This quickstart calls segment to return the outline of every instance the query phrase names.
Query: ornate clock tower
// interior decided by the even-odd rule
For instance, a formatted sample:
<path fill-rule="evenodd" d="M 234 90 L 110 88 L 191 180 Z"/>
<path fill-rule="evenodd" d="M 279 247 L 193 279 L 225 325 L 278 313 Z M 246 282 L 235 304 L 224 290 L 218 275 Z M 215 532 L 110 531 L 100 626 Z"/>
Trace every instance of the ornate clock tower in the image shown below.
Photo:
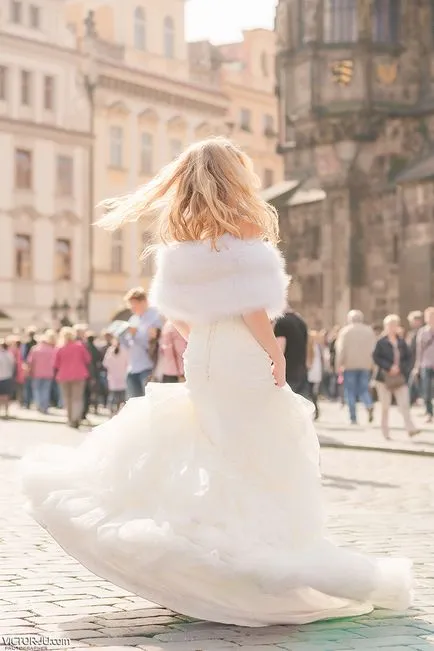
<path fill-rule="evenodd" d="M 397 180 L 400 173 L 434 146 L 434 3 L 429 0 L 280 0 L 277 7 L 276 26 L 278 49 L 276 69 L 280 114 L 280 153 L 284 156 L 286 178 L 310 178 L 327 193 L 321 208 L 321 294 L 325 325 L 343 321 L 347 309 L 360 308 L 366 312 L 367 318 L 379 319 L 388 311 L 403 311 L 414 297 L 403 295 L 411 291 L 401 249 L 404 245 Z M 291 233 L 297 228 L 295 220 L 303 220 L 303 212 L 290 210 L 291 216 L 282 215 L 282 227 L 286 233 L 288 263 L 296 277 L 309 263 L 303 251 L 291 251 Z M 301 302 L 310 301 L 306 295 Z"/>

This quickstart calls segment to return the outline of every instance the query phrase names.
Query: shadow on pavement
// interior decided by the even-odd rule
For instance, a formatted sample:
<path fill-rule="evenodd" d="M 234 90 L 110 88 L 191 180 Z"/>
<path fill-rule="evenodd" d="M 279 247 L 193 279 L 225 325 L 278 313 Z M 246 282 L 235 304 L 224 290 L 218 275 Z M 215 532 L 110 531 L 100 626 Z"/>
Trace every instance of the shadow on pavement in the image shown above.
<path fill-rule="evenodd" d="M 370 486 L 376 488 L 388 488 L 395 489 L 400 487 L 398 485 L 382 482 L 378 482 L 369 480 L 365 480 L 353 479 L 342 477 L 330 475 L 323 475 L 322 477 L 324 485 L 331 487 L 342 488 L 348 490 L 355 490 L 359 486 Z"/>
<path fill-rule="evenodd" d="M 402 648 L 403 644 L 410 649 L 427 649 L 434 645 L 429 639 L 433 633 L 433 623 L 424 620 L 422 611 L 415 611 L 405 614 L 377 609 L 373 614 L 357 618 L 348 618 L 317 622 L 302 626 L 273 626 L 262 628 L 249 628 L 196 621 L 170 614 L 150 616 L 150 610 L 142 610 L 116 611 L 98 614 L 78 620 L 74 618 L 70 629 L 67 622 L 58 625 L 65 635 L 93 646 L 121 645 L 139 646 L 143 650 L 163 651 L 166 647 L 173 651 L 179 643 L 181 650 L 207 651 L 217 645 L 220 650 L 233 645 L 253 651 L 255 647 L 278 648 L 299 650 L 316 648 L 320 651 L 336 651 L 340 649 L 363 648 L 363 639 L 367 644 L 366 648 L 376 649 L 375 638 L 384 646 L 385 637 L 390 644 L 387 648 L 396 648 Z M 73 635 L 80 624 L 80 635 Z M 103 636 L 96 634 L 100 629 Z M 149 616 L 149 624 L 145 623 Z"/>

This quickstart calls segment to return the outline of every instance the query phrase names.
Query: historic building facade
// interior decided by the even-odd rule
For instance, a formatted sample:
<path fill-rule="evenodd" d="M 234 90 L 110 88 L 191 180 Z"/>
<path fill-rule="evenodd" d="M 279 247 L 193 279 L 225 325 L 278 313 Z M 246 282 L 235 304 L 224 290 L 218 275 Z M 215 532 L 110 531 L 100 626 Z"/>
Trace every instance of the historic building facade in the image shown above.
<path fill-rule="evenodd" d="M 12 0 L 0 4 L 0 166 L 2 173 L 0 188 L 0 308 L 4 322 L 11 327 L 50 324 L 53 319 L 67 315 L 74 319 L 81 315 L 90 261 L 84 254 L 88 220 L 89 132 L 89 107 L 83 91 L 82 80 L 77 74 L 80 64 L 73 37 L 65 28 L 63 18 L 63 2 L 44 0 L 36 2 Z"/>
<path fill-rule="evenodd" d="M 293 301 L 313 325 L 342 323 L 349 308 L 361 308 L 372 321 L 379 321 L 389 312 L 398 312 L 404 317 L 410 309 L 420 309 L 434 302 L 433 208 L 434 204 L 434 4 L 428 0 L 342 0 L 338 3 L 330 0 L 279 0 L 276 17 L 278 94 L 280 111 L 279 148 L 284 160 L 286 179 L 299 179 L 301 189 L 306 188 L 306 195 L 316 199 L 306 204 L 301 201 L 280 207 L 284 248 L 294 280 Z"/>
<path fill-rule="evenodd" d="M 81 51 L 92 60 L 92 74 L 94 81 L 94 204 L 105 198 L 125 194 L 145 183 L 165 164 L 171 161 L 189 144 L 210 135 L 224 133 L 228 100 L 219 88 L 218 81 L 209 79 L 204 83 L 196 83 L 190 79 L 188 49 L 184 34 L 184 0 L 125 0 L 100 0 L 96 2 L 74 1 L 68 3 L 67 18 L 78 37 Z M 92 291 L 89 320 L 95 327 L 104 325 L 122 305 L 122 296 L 129 287 L 140 284 L 147 288 L 153 274 L 152 259 L 140 261 L 140 253 L 149 242 L 151 223 L 138 222 L 114 233 L 94 229 L 91 245 L 93 268 Z M 91 7 L 95 7 L 94 13 L 89 15 Z"/>
<path fill-rule="evenodd" d="M 283 179 L 283 161 L 276 151 L 278 131 L 278 105 L 275 93 L 276 80 L 275 73 L 276 38 L 274 32 L 264 29 L 244 30 L 242 41 L 218 46 L 214 46 L 208 42 L 189 43 L 191 75 L 200 83 L 210 82 L 219 84 L 222 92 L 227 96 L 229 103 L 225 124 L 225 132 L 245 150 L 252 159 L 257 173 L 264 189 L 277 184 Z"/>

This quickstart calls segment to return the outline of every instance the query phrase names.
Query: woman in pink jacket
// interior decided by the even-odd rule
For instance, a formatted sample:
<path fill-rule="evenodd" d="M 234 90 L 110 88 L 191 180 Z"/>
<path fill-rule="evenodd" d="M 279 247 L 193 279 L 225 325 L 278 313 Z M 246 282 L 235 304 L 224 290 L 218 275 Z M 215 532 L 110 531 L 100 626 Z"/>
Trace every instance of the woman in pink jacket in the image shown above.
<path fill-rule="evenodd" d="M 90 353 L 82 342 L 76 339 L 74 329 L 65 326 L 61 331 L 60 336 L 61 344 L 57 351 L 55 361 L 56 378 L 60 386 L 63 398 L 63 402 L 67 412 L 68 423 L 71 427 L 78 428 L 82 417 L 84 405 L 84 392 L 86 380 L 89 376 L 89 372 L 88 368 L 91 361 Z"/>
<path fill-rule="evenodd" d="M 162 383 L 176 383 L 184 380 L 184 365 L 183 356 L 186 349 L 187 343 L 183 337 L 179 333 L 170 321 L 166 321 L 163 327 L 159 342 L 159 353 L 160 357 L 159 364 L 162 375 Z"/>
<path fill-rule="evenodd" d="M 57 351 L 55 346 L 56 340 L 55 332 L 51 330 L 47 330 L 42 336 L 37 344 L 30 351 L 27 358 L 27 364 L 28 372 L 32 382 L 32 389 L 37 408 L 42 413 L 47 414 L 50 404 L 51 387 L 55 371 L 55 362 Z"/>

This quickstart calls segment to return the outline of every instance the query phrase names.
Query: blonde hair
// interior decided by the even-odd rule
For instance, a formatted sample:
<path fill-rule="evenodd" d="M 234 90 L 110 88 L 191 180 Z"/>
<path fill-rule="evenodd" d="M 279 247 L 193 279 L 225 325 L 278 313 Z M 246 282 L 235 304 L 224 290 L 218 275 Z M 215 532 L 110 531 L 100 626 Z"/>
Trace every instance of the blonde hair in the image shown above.
<path fill-rule="evenodd" d="M 130 195 L 107 200 L 101 203 L 107 213 L 96 223 L 107 230 L 114 230 L 126 223 L 157 215 L 157 230 L 159 238 L 165 243 L 210 239 L 215 247 L 216 239 L 226 233 L 242 238 L 246 228 L 250 227 L 260 237 L 278 244 L 278 219 L 276 210 L 262 199 L 259 194 L 260 180 L 254 172 L 251 159 L 229 140 L 221 137 L 216 137 L 190 145 L 175 161 L 164 167 L 153 180 Z"/>
<path fill-rule="evenodd" d="M 63 345 L 76 339 L 76 332 L 74 328 L 70 327 L 63 327 L 60 331 L 60 344 Z"/>
<path fill-rule="evenodd" d="M 399 326 L 401 324 L 401 320 L 399 316 L 395 314 L 389 314 L 384 318 L 383 323 L 385 329 L 388 325 L 393 323 Z"/>
<path fill-rule="evenodd" d="M 55 331 L 51 329 L 47 329 L 42 335 L 40 340 L 42 341 L 40 342 L 46 343 L 51 345 L 55 345 L 57 340 L 57 336 Z"/>

